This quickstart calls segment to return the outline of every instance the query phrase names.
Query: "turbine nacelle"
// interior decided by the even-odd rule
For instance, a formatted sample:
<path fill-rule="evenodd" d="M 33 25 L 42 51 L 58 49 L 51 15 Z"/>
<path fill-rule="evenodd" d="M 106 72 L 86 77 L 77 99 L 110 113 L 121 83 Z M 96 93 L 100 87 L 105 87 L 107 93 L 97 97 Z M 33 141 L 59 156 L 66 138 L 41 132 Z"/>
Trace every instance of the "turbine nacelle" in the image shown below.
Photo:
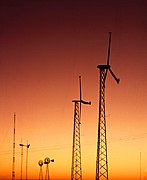
<path fill-rule="evenodd" d="M 97 68 L 101 69 L 99 70 L 104 70 L 105 68 L 106 72 L 105 77 L 106 80 L 107 71 L 109 70 L 111 74 L 118 84 L 120 81 L 120 79 L 116 77 L 112 70 L 111 71 L 111 66 L 109 65 L 98 65 Z"/>
<path fill-rule="evenodd" d="M 91 105 L 91 101 L 88 102 L 83 100 L 74 100 L 71 102 L 79 102 L 85 104 Z"/>

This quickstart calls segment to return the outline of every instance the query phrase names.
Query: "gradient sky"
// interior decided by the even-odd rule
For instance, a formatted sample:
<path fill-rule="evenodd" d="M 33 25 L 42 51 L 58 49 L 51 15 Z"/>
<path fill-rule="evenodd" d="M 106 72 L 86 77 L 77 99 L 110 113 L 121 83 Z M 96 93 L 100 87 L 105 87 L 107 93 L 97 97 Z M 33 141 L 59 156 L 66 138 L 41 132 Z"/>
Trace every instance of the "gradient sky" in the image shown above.
<path fill-rule="evenodd" d="M 36 0 L 6 1 L 0 0 L 0 7 L 0 103 L 0 159 L 2 163 L 0 170 L 0 179 L 5 178 L 11 178 L 12 171 L 13 115 L 16 111 L 16 177 L 20 179 L 20 150 L 19 143 L 30 143 L 28 177 L 38 179 L 39 170 L 38 161 L 47 157 L 56 159 L 54 163 L 50 164 L 50 173 L 51 179 L 70 179 L 73 125 L 73 114 L 74 106 L 71 100 L 79 98 L 79 87 L 78 76 L 82 75 L 83 98 L 88 101 L 92 101 L 92 106 L 82 106 L 81 144 L 82 142 L 82 163 L 83 179 L 91 180 L 95 178 L 95 169 L 98 113 L 99 81 L 99 72 L 97 65 L 106 63 L 109 31 L 112 31 L 111 57 L 110 62 L 112 69 L 121 80 L 119 86 L 114 80 L 109 73 L 106 84 L 106 105 L 107 127 L 108 146 L 109 176 L 109 180 L 138 180 L 140 177 L 140 151 L 142 159 L 141 164 L 142 179 L 147 179 L 147 107 L 147 24 L 147 0 L 88 1 L 76 1 Z M 25 157 L 26 153 L 24 150 L 23 178 L 25 178 Z M 45 165 L 43 169 L 45 174 Z"/>

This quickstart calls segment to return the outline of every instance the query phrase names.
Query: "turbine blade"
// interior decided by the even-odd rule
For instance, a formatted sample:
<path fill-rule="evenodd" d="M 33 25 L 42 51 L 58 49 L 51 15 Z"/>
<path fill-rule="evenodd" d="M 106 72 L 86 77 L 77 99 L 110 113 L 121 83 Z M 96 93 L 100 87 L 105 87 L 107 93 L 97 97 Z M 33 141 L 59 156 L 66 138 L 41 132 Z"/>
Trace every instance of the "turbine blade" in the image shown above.
<path fill-rule="evenodd" d="M 109 32 L 109 40 L 108 51 L 107 64 L 108 66 L 110 63 L 110 52 L 111 40 L 111 32 Z"/>
<path fill-rule="evenodd" d="M 109 68 L 109 70 L 111 74 L 118 84 L 120 81 L 120 79 L 116 77 L 112 70 Z"/>
<path fill-rule="evenodd" d="M 111 39 L 111 32 L 109 32 L 109 38 L 108 51 L 107 64 L 108 66 L 110 63 L 110 53 Z M 108 74 L 108 69 L 106 69 L 105 75 L 104 79 L 106 80 L 107 72 Z"/>
<path fill-rule="evenodd" d="M 81 100 L 81 103 L 91 105 L 91 101 L 88 102 Z"/>

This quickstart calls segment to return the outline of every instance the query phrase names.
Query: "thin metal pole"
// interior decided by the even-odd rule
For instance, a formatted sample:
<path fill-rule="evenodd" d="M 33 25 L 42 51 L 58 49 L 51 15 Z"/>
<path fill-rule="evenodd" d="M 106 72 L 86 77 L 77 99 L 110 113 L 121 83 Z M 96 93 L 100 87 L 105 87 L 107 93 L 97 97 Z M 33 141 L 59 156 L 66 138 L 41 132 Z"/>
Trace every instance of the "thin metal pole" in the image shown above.
<path fill-rule="evenodd" d="M 28 141 L 26 147 L 27 147 L 26 152 L 26 180 L 27 180 L 28 170 L 28 151 L 30 144 L 28 144 Z"/>
<path fill-rule="evenodd" d="M 23 145 L 21 145 L 21 180 L 22 180 L 22 175 L 23 163 Z"/>
<path fill-rule="evenodd" d="M 140 153 L 140 180 L 141 180 L 141 151 Z"/>
<path fill-rule="evenodd" d="M 14 125 L 13 138 L 13 161 L 12 174 L 12 180 L 15 180 L 15 120 L 16 116 L 14 112 Z"/>
<path fill-rule="evenodd" d="M 26 148 L 26 180 L 27 180 L 27 176 L 28 164 L 28 148 Z"/>

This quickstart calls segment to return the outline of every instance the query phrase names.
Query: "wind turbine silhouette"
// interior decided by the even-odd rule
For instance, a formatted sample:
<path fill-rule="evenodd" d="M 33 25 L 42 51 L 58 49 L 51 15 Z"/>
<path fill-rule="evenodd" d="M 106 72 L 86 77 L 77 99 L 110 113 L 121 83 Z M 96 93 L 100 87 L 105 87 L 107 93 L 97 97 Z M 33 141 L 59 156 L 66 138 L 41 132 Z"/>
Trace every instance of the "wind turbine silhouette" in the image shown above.
<path fill-rule="evenodd" d="M 98 65 L 97 68 L 99 68 L 100 72 L 100 82 L 99 107 L 98 127 L 98 132 L 97 149 L 96 166 L 96 180 L 108 180 L 108 167 L 107 150 L 107 146 L 106 129 L 106 124 L 105 107 L 105 84 L 108 71 L 110 72 L 110 73 L 117 83 L 119 83 L 120 79 L 116 77 L 112 70 L 111 71 L 110 60 L 110 55 L 111 37 L 111 32 L 109 32 L 109 40 L 108 51 L 107 64 L 105 65 Z"/>

